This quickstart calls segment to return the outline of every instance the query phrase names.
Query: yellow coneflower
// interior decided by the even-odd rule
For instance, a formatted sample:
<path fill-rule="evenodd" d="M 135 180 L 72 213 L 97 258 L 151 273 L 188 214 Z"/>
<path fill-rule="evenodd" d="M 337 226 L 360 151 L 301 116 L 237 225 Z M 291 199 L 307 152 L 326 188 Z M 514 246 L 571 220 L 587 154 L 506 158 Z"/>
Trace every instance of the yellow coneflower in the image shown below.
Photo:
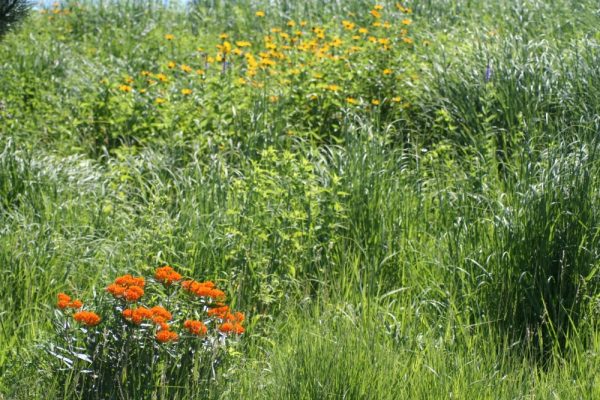
<path fill-rule="evenodd" d="M 176 67 L 176 63 L 172 61 L 170 61 L 169 63 L 168 61 L 167 67 L 170 69 L 174 69 Z"/>
<path fill-rule="evenodd" d="M 373 17 L 377 19 L 381 18 L 381 13 L 375 9 L 374 9 L 369 12 Z"/>
<path fill-rule="evenodd" d="M 155 103 L 159 105 L 165 103 L 166 103 L 167 100 L 163 98 L 156 98 Z"/>
<path fill-rule="evenodd" d="M 119 85 L 119 90 L 123 92 L 130 92 L 132 91 L 132 87 L 131 86 L 122 84 L 123 85 Z"/>
<path fill-rule="evenodd" d="M 403 25 L 409 25 L 413 22 L 409 19 L 404 19 L 401 21 Z"/>
<path fill-rule="evenodd" d="M 358 104 L 358 100 L 354 98 L 350 97 L 349 97 L 346 99 L 347 103 L 354 105 Z"/>
<path fill-rule="evenodd" d="M 190 66 L 183 64 L 180 67 L 180 69 L 184 72 L 188 73 L 192 71 L 192 68 Z"/>
<path fill-rule="evenodd" d="M 175 36 L 172 34 L 167 34 L 164 36 L 166 40 L 170 41 L 174 40 Z"/>
<path fill-rule="evenodd" d="M 383 70 L 383 74 L 385 75 L 389 75 L 392 74 L 393 71 L 391 69 L 387 68 Z"/>
<path fill-rule="evenodd" d="M 265 17 L 265 12 L 263 11 L 257 11 L 255 14 L 255 16 L 260 17 Z"/>
<path fill-rule="evenodd" d="M 380 101 L 376 99 L 373 99 L 371 102 L 372 105 L 376 106 L 380 105 Z"/>
<path fill-rule="evenodd" d="M 188 96 L 186 95 L 190 95 L 192 94 L 192 90 L 187 88 L 185 88 L 181 90 L 181 92 L 182 94 Z"/>

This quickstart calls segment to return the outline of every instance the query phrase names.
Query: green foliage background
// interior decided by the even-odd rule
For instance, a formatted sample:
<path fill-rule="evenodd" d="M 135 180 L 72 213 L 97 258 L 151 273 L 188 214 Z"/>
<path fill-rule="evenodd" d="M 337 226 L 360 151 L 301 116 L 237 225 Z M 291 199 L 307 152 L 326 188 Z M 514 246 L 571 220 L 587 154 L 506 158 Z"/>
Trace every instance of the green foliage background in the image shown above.
<path fill-rule="evenodd" d="M 163 261 L 192 276 L 214 280 L 229 293 L 234 307 L 248 313 L 247 333 L 230 366 L 201 396 L 277 399 L 520 398 L 600 398 L 599 363 L 599 164 L 597 138 L 600 131 L 600 8 L 595 0 L 511 1 L 413 0 L 402 5 L 411 8 L 410 46 L 397 45 L 390 53 L 364 49 L 351 64 L 365 75 L 346 75 L 336 63 L 319 64 L 319 70 L 304 70 L 298 85 L 270 84 L 261 91 L 234 84 L 239 75 L 214 73 L 200 84 L 177 74 L 162 106 L 139 94 L 141 70 L 162 71 L 168 61 L 199 60 L 197 46 L 213 53 L 223 31 L 236 40 L 261 41 L 267 29 L 305 20 L 336 35 L 345 18 L 365 26 L 373 22 L 370 2 L 279 1 L 266 3 L 241 0 L 226 2 L 197 1 L 187 9 L 146 2 L 65 3 L 33 14 L 19 31 L 7 35 L 0 45 L 0 391 L 0 398 L 51 398 L 62 390 L 40 345 L 52 338 L 52 311 L 58 291 L 86 294 L 103 289 L 117 274 L 147 272 Z M 340 92 L 329 92 L 309 77 L 314 71 L 345 85 Z M 394 64 L 394 80 L 388 82 L 379 70 Z M 134 78 L 131 94 L 118 90 L 128 76 Z M 384 12 L 398 9 L 394 2 L 380 2 Z M 360 107 L 349 107 L 346 96 L 360 99 Z M 193 101 L 180 93 L 193 84 Z M 264 10 L 269 18 L 257 23 L 257 10 Z M 393 106 L 393 97 L 401 97 L 403 106 Z M 201 395 L 191 389 L 181 399 Z M 400 26 L 400 13 L 389 19 Z"/>

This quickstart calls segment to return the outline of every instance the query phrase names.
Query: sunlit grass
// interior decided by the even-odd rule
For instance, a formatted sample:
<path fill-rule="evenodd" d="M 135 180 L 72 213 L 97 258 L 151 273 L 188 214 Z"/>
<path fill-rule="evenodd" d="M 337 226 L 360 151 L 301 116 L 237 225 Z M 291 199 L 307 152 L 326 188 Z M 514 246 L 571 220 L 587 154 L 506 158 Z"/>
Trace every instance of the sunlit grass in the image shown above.
<path fill-rule="evenodd" d="M 595 2 L 544 1 L 472 2 L 455 1 L 367 2 L 253 2 L 242 0 L 226 3 L 198 1 L 186 8 L 136 2 L 64 3 L 37 12 L 0 43 L 0 352 L 0 398 L 76 398 L 43 350 L 52 336 L 55 297 L 62 291 L 77 297 L 104 291 L 107 282 L 126 271 L 142 274 L 168 261 L 183 274 L 211 279 L 229 295 L 232 308 L 246 311 L 246 330 L 228 363 L 200 394 L 157 387 L 155 396 L 286 399 L 335 398 L 598 398 L 598 367 L 598 188 L 597 136 L 600 131 L 599 9 Z M 172 381 L 186 382 L 186 371 L 176 368 Z M 307 40 L 288 40 L 298 29 Z"/>

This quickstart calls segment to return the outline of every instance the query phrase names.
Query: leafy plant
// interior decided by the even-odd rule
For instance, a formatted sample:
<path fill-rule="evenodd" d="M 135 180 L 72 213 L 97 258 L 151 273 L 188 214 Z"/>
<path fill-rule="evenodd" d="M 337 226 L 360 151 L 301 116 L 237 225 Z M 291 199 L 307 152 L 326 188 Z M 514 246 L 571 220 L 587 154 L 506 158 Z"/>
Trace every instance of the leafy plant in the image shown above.
<path fill-rule="evenodd" d="M 118 277 L 106 289 L 107 294 L 98 294 L 88 306 L 64 293 L 59 293 L 55 321 L 56 337 L 47 346 L 48 354 L 54 357 L 56 372 L 60 377 L 63 392 L 67 397 L 82 396 L 87 399 L 117 398 L 122 399 L 148 398 L 153 393 L 159 393 L 166 398 L 174 398 L 189 390 L 206 394 L 217 379 L 217 372 L 227 361 L 228 349 L 235 344 L 234 336 L 243 334 L 244 315 L 239 312 L 233 313 L 224 302 L 225 294 L 212 283 L 186 280 L 169 265 L 157 269 L 153 278 L 148 281 L 128 274 Z"/>

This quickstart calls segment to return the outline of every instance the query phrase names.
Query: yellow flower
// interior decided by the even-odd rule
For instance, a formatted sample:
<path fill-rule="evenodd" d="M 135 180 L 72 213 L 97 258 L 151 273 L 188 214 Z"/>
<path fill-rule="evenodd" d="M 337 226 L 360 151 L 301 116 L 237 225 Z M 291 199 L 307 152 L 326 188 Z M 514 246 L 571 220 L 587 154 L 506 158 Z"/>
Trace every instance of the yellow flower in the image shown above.
<path fill-rule="evenodd" d="M 391 102 L 398 103 L 401 101 L 401 97 L 397 96 L 398 97 L 393 97 L 391 100 L 393 101 Z"/>
<path fill-rule="evenodd" d="M 166 103 L 167 100 L 163 98 L 156 98 L 155 103 L 159 105 L 165 103 Z"/>
<path fill-rule="evenodd" d="M 192 71 L 192 68 L 189 66 L 184 64 L 183 63 L 180 67 L 182 71 L 188 73 Z"/>
<path fill-rule="evenodd" d="M 171 41 L 176 37 L 172 34 L 166 34 L 165 37 L 166 40 Z"/>
<path fill-rule="evenodd" d="M 246 47 L 250 47 L 251 45 L 252 44 L 248 41 L 238 41 L 234 44 L 239 47 L 241 48 Z"/>
<path fill-rule="evenodd" d="M 265 17 L 265 12 L 263 11 L 258 11 L 254 14 L 258 17 Z"/>
<path fill-rule="evenodd" d="M 358 100 L 354 98 L 350 97 L 349 97 L 346 99 L 347 103 L 354 105 L 358 104 Z"/>
<path fill-rule="evenodd" d="M 123 85 L 119 85 L 119 90 L 125 92 L 130 92 L 132 91 L 132 87 L 127 85 L 121 84 Z"/>
<path fill-rule="evenodd" d="M 334 84 L 330 84 L 325 88 L 328 90 L 336 92 L 340 90 L 342 88 L 338 85 Z"/>
<path fill-rule="evenodd" d="M 383 74 L 385 75 L 389 75 L 392 74 L 393 71 L 391 69 L 387 68 L 383 70 Z"/>
<path fill-rule="evenodd" d="M 374 9 L 369 12 L 373 17 L 377 19 L 381 18 L 381 13 L 375 9 Z"/>
<path fill-rule="evenodd" d="M 371 102 L 371 104 L 376 105 L 374 106 L 380 105 L 380 101 L 376 99 L 373 99 Z"/>
<path fill-rule="evenodd" d="M 382 5 L 375 5 L 374 8 L 376 10 L 383 10 L 384 6 Z"/>
<path fill-rule="evenodd" d="M 222 45 L 217 45 L 217 47 L 219 50 L 221 52 L 226 55 L 227 54 L 229 54 L 232 48 L 231 43 L 227 41 L 224 41 Z"/>
<path fill-rule="evenodd" d="M 223 40 L 228 38 L 230 36 L 226 33 L 221 33 L 219 36 L 219 38 Z"/>
<path fill-rule="evenodd" d="M 293 21 L 291 20 L 287 22 L 287 26 L 289 27 L 293 27 L 297 24 Z"/>
<path fill-rule="evenodd" d="M 171 69 L 172 69 L 176 67 L 176 63 L 172 61 L 170 61 L 167 65 L 168 68 Z"/>
<path fill-rule="evenodd" d="M 403 25 L 409 25 L 413 22 L 409 19 L 403 19 L 402 22 Z"/>
<path fill-rule="evenodd" d="M 368 29 L 366 28 L 360 28 L 359 27 L 358 32 L 362 34 L 366 34 L 368 33 Z"/>
<path fill-rule="evenodd" d="M 345 20 L 343 20 L 342 23 L 345 29 L 350 30 L 354 29 L 355 25 L 355 24 L 349 21 Z"/>
<path fill-rule="evenodd" d="M 403 42 L 407 44 L 411 44 L 413 43 L 413 39 L 406 37 L 404 37 L 403 40 Z"/>
<path fill-rule="evenodd" d="M 181 92 L 184 95 L 188 95 L 192 94 L 192 90 L 190 89 L 184 88 L 186 89 L 182 89 Z"/>

